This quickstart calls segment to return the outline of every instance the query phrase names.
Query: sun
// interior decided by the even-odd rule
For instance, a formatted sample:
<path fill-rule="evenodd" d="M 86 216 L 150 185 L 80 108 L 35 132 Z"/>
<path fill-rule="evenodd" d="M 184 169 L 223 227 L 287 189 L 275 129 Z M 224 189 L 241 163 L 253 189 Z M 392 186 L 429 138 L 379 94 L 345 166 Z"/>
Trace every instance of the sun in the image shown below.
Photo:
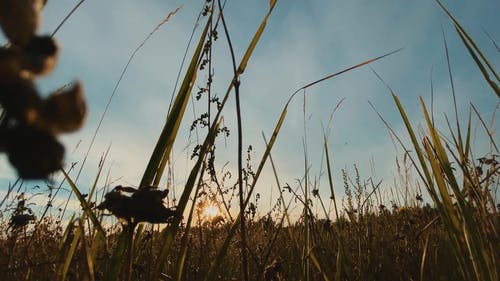
<path fill-rule="evenodd" d="M 213 204 L 209 204 L 205 206 L 202 212 L 203 216 L 209 219 L 212 219 L 219 215 L 219 208 L 215 205 Z"/>

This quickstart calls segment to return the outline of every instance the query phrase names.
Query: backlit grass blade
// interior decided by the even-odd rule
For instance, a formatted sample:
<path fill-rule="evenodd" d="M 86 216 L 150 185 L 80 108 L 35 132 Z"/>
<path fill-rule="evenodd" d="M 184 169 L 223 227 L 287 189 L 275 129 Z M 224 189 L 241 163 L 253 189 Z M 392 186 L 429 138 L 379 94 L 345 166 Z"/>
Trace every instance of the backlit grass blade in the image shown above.
<path fill-rule="evenodd" d="M 64 231 L 62 234 L 60 241 L 60 242 L 57 248 L 59 252 L 61 252 L 65 249 L 63 249 L 64 245 L 66 245 L 68 238 L 69 236 L 70 238 L 70 232 L 72 231 L 72 227 L 75 219 L 74 218 L 75 215 L 73 214 L 69 219 Z"/>
<path fill-rule="evenodd" d="M 439 184 L 445 184 L 445 180 L 442 176 L 440 168 L 432 153 L 433 149 L 430 145 L 428 138 L 424 138 L 423 147 L 424 145 L 424 150 L 422 150 L 404 109 L 396 95 L 392 93 L 396 105 L 404 122 L 420 163 L 420 167 L 425 175 L 423 179 L 431 198 L 439 212 L 446 229 L 449 230 L 448 235 L 452 244 L 452 248 L 457 256 L 457 260 L 461 266 L 460 269 L 465 268 L 465 262 L 459 248 L 459 241 L 457 241 L 457 232 L 456 228 L 457 222 L 457 218 L 450 211 L 454 212 L 450 197 L 445 186 Z M 447 199 L 443 202 L 436 190 L 436 185 L 438 185 L 440 195 Z M 428 115 L 426 119 L 428 124 L 433 124 Z M 427 154 L 430 167 L 428 166 L 424 152 Z M 466 271 L 462 270 L 465 274 Z"/>
<path fill-rule="evenodd" d="M 344 257 L 343 254 L 344 243 L 341 235 L 342 231 L 342 225 L 339 220 L 339 218 L 336 201 L 333 183 L 333 179 L 330 159 L 329 155 L 327 139 L 326 135 L 324 135 L 324 148 L 326 157 L 327 171 L 329 183 L 331 194 L 331 200 L 333 201 L 336 218 L 337 224 L 337 232 L 338 250 L 336 262 L 336 266 L 335 281 L 339 281 L 341 280 L 343 264 Z"/>
<path fill-rule="evenodd" d="M 161 165 L 162 159 L 170 154 L 172 148 L 177 135 L 180 124 L 183 118 L 192 88 L 195 83 L 199 63 L 205 40 L 212 18 L 212 16 L 210 16 L 201 35 L 196 49 L 191 59 L 190 65 L 187 70 L 180 88 L 162 131 L 147 166 L 140 184 L 140 187 L 150 186 L 154 181 L 158 182 L 163 172 L 163 169 L 158 169 L 166 167 Z"/>
<path fill-rule="evenodd" d="M 92 210 L 89 204 L 82 195 L 78 188 L 76 186 L 73 181 L 63 169 L 61 169 L 61 170 L 65 177 L 72 190 L 75 194 L 81 205 L 84 212 L 84 214 L 88 216 L 92 222 L 94 226 L 102 237 L 106 237 L 105 232 L 102 227 L 94 212 Z"/>
<path fill-rule="evenodd" d="M 324 136 L 324 149 L 326 157 L 327 172 L 328 176 L 329 184 L 331 195 L 331 200 L 333 201 L 336 218 L 337 221 L 339 221 L 339 216 L 336 201 L 334 189 L 332 172 L 330 159 L 328 147 L 327 138 L 325 134 Z"/>
<path fill-rule="evenodd" d="M 434 186 L 432 177 L 428 167 L 422 150 L 420 146 L 415 133 L 410 122 L 406 113 L 397 95 L 392 92 L 391 93 L 405 125 L 416 153 L 424 176 L 423 180 L 426 186 L 428 191 L 435 202 L 439 202 Z"/>
<path fill-rule="evenodd" d="M 422 98 L 420 100 L 428 130 L 429 136 L 422 139 L 426 158 L 418 143 L 404 111 L 397 97 L 393 94 L 396 103 L 409 133 L 426 176 L 432 184 L 428 185 L 428 189 L 437 208 L 448 235 L 451 248 L 456 257 L 462 277 L 466 280 L 495 280 L 497 275 L 494 264 L 483 241 L 479 225 L 474 219 L 471 208 L 465 199 L 459 187 L 458 182 L 449 160 L 440 136 L 429 115 Z M 452 133 L 456 149 L 460 150 L 466 160 L 468 152 L 470 140 L 470 122 L 469 122 L 465 144 L 465 148 L 459 142 Z M 464 177 L 469 177 L 468 172 L 464 172 Z M 453 191 L 451 195 L 449 190 Z M 454 158 L 460 162 L 458 158 Z"/>
<path fill-rule="evenodd" d="M 500 96 L 500 89 L 497 83 L 499 83 L 500 79 L 498 75 L 486 57 L 469 34 L 465 30 L 455 18 L 439 0 L 435 0 L 438 4 L 451 20 L 457 32 L 466 48 L 480 70 L 484 77 L 490 85 L 499 98 Z M 488 71 L 489 70 L 494 77 L 495 81 L 490 78 Z"/>
<path fill-rule="evenodd" d="M 104 240 L 105 233 L 100 223 L 95 214 L 90 207 L 90 198 L 88 199 L 89 201 L 85 200 L 81 193 L 72 180 L 65 171 L 61 169 L 67 181 L 80 202 L 84 213 L 79 220 L 80 221 L 84 220 L 88 216 L 91 220 L 100 237 Z M 70 247 L 65 256 L 65 262 L 60 270 L 59 275 L 60 280 L 66 280 L 66 276 L 68 271 L 75 252 L 76 248 L 80 241 L 80 236 L 84 237 L 85 234 L 82 227 L 76 228 L 74 236 L 72 241 Z M 86 251 L 87 263 L 89 266 L 89 271 L 93 271 L 92 258 L 89 251 Z M 89 276 L 93 276 L 93 272 L 89 272 Z"/>
<path fill-rule="evenodd" d="M 209 133 L 206 138 L 199 152 L 198 160 L 192 169 L 190 173 L 182 194 L 177 205 L 177 210 L 178 214 L 175 216 L 170 224 L 161 234 L 161 240 L 163 243 L 161 247 L 156 266 L 152 274 L 152 280 L 158 280 L 167 260 L 168 254 L 174 241 L 175 236 L 178 231 L 182 216 L 189 200 L 190 195 L 194 187 L 196 179 L 199 175 L 207 154 L 213 145 L 220 123 L 217 123 Z"/>
<path fill-rule="evenodd" d="M 309 259 L 311 259 L 311 260 L 315 266 L 322 276 L 324 281 L 328 281 L 330 280 L 326 274 L 323 270 L 321 266 L 321 264 L 314 254 L 312 250 L 312 248 L 308 255 Z"/>
<path fill-rule="evenodd" d="M 437 173 L 445 175 L 448 185 L 438 186 L 441 190 L 449 186 L 453 192 L 454 197 L 456 201 L 456 207 L 446 208 L 449 217 L 455 225 L 454 232 L 455 237 L 453 237 L 458 243 L 456 247 L 463 251 L 464 265 L 464 270 L 469 277 L 473 273 L 478 280 L 497 280 L 497 276 L 496 267 L 494 266 L 495 262 L 491 260 L 491 255 L 489 254 L 480 230 L 481 227 L 473 216 L 473 211 L 470 205 L 466 201 L 461 191 L 447 155 L 436 130 L 430 122 L 427 111 L 422 99 L 420 99 L 433 143 L 433 152 L 436 158 L 439 163 L 439 167 L 434 170 L 434 175 L 438 177 Z M 429 150 L 429 160 L 434 159 Z M 470 268 L 474 269 L 471 272 Z"/>
<path fill-rule="evenodd" d="M 50 36 L 52 37 L 56 36 L 55 35 L 64 24 L 74 13 L 85 0 L 80 0 L 73 8 L 65 17 L 59 24 L 51 34 Z"/>
<path fill-rule="evenodd" d="M 483 76 L 490 86 L 494 91 L 499 98 L 500 96 L 500 89 L 498 85 L 496 84 L 499 82 L 498 78 L 494 72 L 494 74 L 497 78 L 496 82 L 491 79 L 486 69 L 483 64 L 474 51 L 462 33 L 457 29 L 457 32 L 467 49 L 469 53 L 473 59 L 483 75 Z"/>
<path fill-rule="evenodd" d="M 74 235 L 71 243 L 68 250 L 65 254 L 65 257 L 64 262 L 60 268 L 58 274 L 58 280 L 64 281 L 65 280 L 71 263 L 73 259 L 74 254 L 80 241 L 80 236 L 85 234 L 83 232 L 80 228 L 76 228 L 74 232 Z M 67 226 L 72 228 L 72 225 Z"/>
<path fill-rule="evenodd" d="M 255 34 L 242 59 L 238 69 L 238 73 L 241 74 L 244 72 L 252 54 L 267 24 L 267 21 L 273 10 L 277 1 L 278 0 L 271 0 L 270 3 L 270 7 L 267 13 L 261 23 Z"/>
<path fill-rule="evenodd" d="M 423 281 L 424 279 L 424 271 L 427 254 L 428 250 L 429 240 L 429 235 L 426 235 L 424 247 L 422 254 L 420 269 L 420 281 Z"/>
<path fill-rule="evenodd" d="M 340 75 L 342 74 L 361 67 L 364 66 L 368 65 L 374 62 L 379 60 L 397 53 L 404 49 L 405 48 L 400 48 L 395 50 L 381 56 L 373 58 L 343 70 L 326 76 L 322 78 L 305 85 L 296 91 L 296 93 L 297 93 L 312 86 L 324 81 Z"/>
<path fill-rule="evenodd" d="M 106 160 L 111 147 L 111 145 L 109 145 L 106 151 L 103 156 L 102 156 L 100 161 L 98 167 L 97 175 L 95 176 L 94 181 L 92 185 L 88 194 L 87 201 L 90 205 L 90 203 L 94 195 L 95 191 L 96 190 L 98 181 L 102 172 L 103 167 Z"/>
<path fill-rule="evenodd" d="M 488 127 L 483 119 L 481 115 L 474 105 L 471 102 L 471 107 L 475 113 L 478 119 L 481 123 L 485 131 L 488 135 L 490 141 L 490 145 L 494 148 L 497 154 L 500 153 L 500 151 L 496 144 L 496 143 L 493 136 L 494 134 Z"/>
<path fill-rule="evenodd" d="M 82 220 L 78 220 L 78 226 L 79 230 L 83 235 L 81 236 L 81 240 L 82 248 L 84 253 L 86 269 L 88 276 L 89 281 L 94 281 L 95 279 L 94 274 L 95 276 L 94 263 L 93 257 L 91 251 L 91 250 L 87 241 L 87 237 L 85 235 L 84 226 Z"/>
<path fill-rule="evenodd" d="M 456 217 L 452 200 L 447 188 L 446 181 L 441 171 L 441 167 L 438 160 L 434 154 L 434 147 L 432 147 L 428 138 L 424 138 L 424 147 L 428 156 L 428 160 L 435 179 L 443 206 L 445 209 L 447 216 L 446 218 L 450 220 L 451 225 L 446 226 L 455 231 L 459 229 L 460 224 L 458 218 Z"/>
<path fill-rule="evenodd" d="M 303 90 L 319 83 L 335 77 L 341 74 L 349 71 L 369 64 L 400 51 L 402 49 L 398 49 L 382 56 L 372 59 L 366 61 L 336 73 L 328 75 L 328 76 L 305 85 L 294 92 L 289 98 L 283 109 L 277 124 L 274 130 L 271 138 L 262 157 L 253 182 L 249 190 L 244 206 L 246 207 L 250 199 L 259 176 L 268 157 L 282 125 L 286 117 L 288 106 L 297 93 Z M 228 248 L 238 226 L 242 214 L 240 212 L 238 216 L 235 220 L 223 244 L 219 250 L 214 261 L 211 266 L 208 273 L 205 278 L 206 281 L 215 280 L 216 274 L 221 263 L 226 254 Z"/>
<path fill-rule="evenodd" d="M 460 192 L 458 188 L 458 184 L 452 170 L 451 164 L 449 160 L 445 150 L 442 144 L 441 139 L 438 132 L 433 125 L 428 113 L 427 109 L 422 98 L 420 98 L 420 102 L 424 113 L 425 120 L 426 120 L 430 136 L 431 136 L 433 147 L 440 161 L 440 165 L 444 172 L 447 176 L 450 185 L 454 192 L 460 194 Z M 443 192 L 449 193 L 447 190 Z M 434 175 L 436 176 L 435 171 L 434 170 Z M 442 198 L 446 201 L 448 199 Z M 440 188 L 438 184 L 439 189 Z"/>
<path fill-rule="evenodd" d="M 73 243 L 68 241 L 70 238 L 73 242 L 74 236 L 72 236 L 74 228 L 73 228 L 75 220 L 74 219 L 74 214 L 70 219 L 63 233 L 57 248 L 58 250 L 57 259 L 65 261 L 57 266 L 55 280 L 62 280 L 65 266 L 71 262 L 72 255 L 68 258 L 68 253 L 70 250 L 71 246 Z M 69 249 L 66 249 L 69 244 Z"/>

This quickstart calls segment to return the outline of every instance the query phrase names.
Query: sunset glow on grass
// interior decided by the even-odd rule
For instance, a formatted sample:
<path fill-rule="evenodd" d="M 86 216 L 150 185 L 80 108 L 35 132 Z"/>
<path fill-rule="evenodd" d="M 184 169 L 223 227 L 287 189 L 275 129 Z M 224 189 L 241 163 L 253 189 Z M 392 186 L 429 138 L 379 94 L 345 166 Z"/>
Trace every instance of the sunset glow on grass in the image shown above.
<path fill-rule="evenodd" d="M 220 214 L 219 210 L 217 206 L 211 203 L 210 203 L 204 207 L 202 213 L 203 217 L 204 217 L 207 219 L 212 219 L 219 215 Z"/>
<path fill-rule="evenodd" d="M 500 280 L 500 151 L 499 147 L 500 75 L 495 66 L 500 66 L 499 0 L 471 1 L 434 0 L 420 1 L 210 1 L 96 1 L 0 0 L 0 281 L 76 280 L 144 281 L 153 280 L 244 280 L 330 281 L 351 280 L 428 280 L 489 281 Z"/>

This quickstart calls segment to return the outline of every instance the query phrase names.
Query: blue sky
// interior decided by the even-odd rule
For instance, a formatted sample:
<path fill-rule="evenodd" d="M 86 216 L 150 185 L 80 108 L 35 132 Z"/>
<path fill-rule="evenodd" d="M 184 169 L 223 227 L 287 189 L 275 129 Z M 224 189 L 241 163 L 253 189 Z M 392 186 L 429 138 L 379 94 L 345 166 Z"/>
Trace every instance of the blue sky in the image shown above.
<path fill-rule="evenodd" d="M 415 126 L 424 123 L 417 97 L 422 96 L 429 103 L 431 72 L 434 85 L 435 114 L 438 121 L 444 121 L 443 112 L 453 117 L 452 100 L 442 36 L 442 28 L 448 42 L 460 118 L 467 117 L 470 102 L 478 108 L 486 120 L 490 120 L 499 100 L 488 87 L 444 14 L 433 0 L 411 1 L 381 0 L 326 1 L 279 0 L 245 73 L 241 78 L 241 94 L 244 146 L 253 145 L 254 168 L 263 153 L 262 131 L 270 135 L 284 104 L 292 92 L 309 82 L 401 47 L 403 51 L 371 65 L 398 94 Z M 79 132 L 61 137 L 67 148 L 67 163 L 81 162 L 107 101 L 122 70 L 133 51 L 167 14 L 182 5 L 181 10 L 150 39 L 134 58 L 112 102 L 79 180 L 80 189 L 85 190 L 93 182 L 100 157 L 111 143 L 111 148 L 105 170 L 117 184 L 130 185 L 138 184 L 163 124 L 177 73 L 188 38 L 203 1 L 85 1 L 56 36 L 62 49 L 58 67 L 50 76 L 39 80 L 39 87 L 44 94 L 78 78 L 83 83 L 89 108 L 87 123 Z M 397 175 L 395 162 L 396 156 L 402 157 L 400 149 L 395 148 L 384 126 L 369 105 L 369 100 L 404 139 L 405 131 L 395 105 L 385 87 L 366 66 L 307 89 L 306 104 L 307 129 L 304 135 L 303 96 L 297 96 L 289 108 L 289 114 L 272 153 L 282 184 L 287 183 L 294 186 L 303 173 L 303 138 L 307 138 L 311 174 L 317 176 L 321 173 L 322 145 L 322 123 L 327 124 L 333 109 L 342 98 L 346 98 L 332 120 L 329 142 L 337 192 L 343 193 L 341 169 L 357 164 L 363 179 L 373 176 L 376 181 L 383 180 L 383 190 L 389 191 Z M 443 1 L 476 40 L 493 65 L 498 69 L 500 55 L 482 29 L 500 43 L 498 10 L 500 6 L 497 0 L 476 1 Z M 251 1 L 237 0 L 228 2 L 225 14 L 238 62 L 267 10 L 269 1 Z M 187 144 L 196 140 L 187 133 L 193 118 L 193 108 L 189 106 L 174 150 L 175 188 L 179 191 L 192 164 L 188 159 L 192 146 L 185 150 Z M 224 118 L 232 134 L 227 140 L 220 139 L 217 144 L 219 168 L 226 163 L 236 179 L 236 130 L 234 97 L 225 108 Z M 230 58 L 226 42 L 219 28 L 219 39 L 214 47 L 215 91 L 219 96 L 223 94 L 231 77 Z M 49 0 L 44 12 L 41 33 L 50 33 L 78 1 Z M 268 190 L 277 188 L 268 165 L 256 190 L 267 198 L 272 195 Z M 3 188 L 16 177 L 5 156 L 0 156 L 0 176 Z M 479 158 L 489 152 L 483 132 L 478 126 L 474 151 Z M 323 175 L 319 191 L 328 199 L 329 194 L 327 182 Z M 197 85 L 204 86 L 206 71 L 198 77 Z M 201 103 L 195 106 L 198 114 L 202 111 Z"/>

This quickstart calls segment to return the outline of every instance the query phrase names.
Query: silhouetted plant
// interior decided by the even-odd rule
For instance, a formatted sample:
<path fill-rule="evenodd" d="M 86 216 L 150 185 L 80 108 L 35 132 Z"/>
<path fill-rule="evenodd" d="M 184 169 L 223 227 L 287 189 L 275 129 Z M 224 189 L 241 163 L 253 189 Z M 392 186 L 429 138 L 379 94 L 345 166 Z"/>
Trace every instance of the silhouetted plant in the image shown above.
<path fill-rule="evenodd" d="M 58 46 L 52 36 L 40 36 L 36 34 L 41 18 L 41 10 L 47 1 L 41 0 L 28 0 L 22 1 L 6 0 L 0 2 L 0 25 L 10 43 L 0 48 L 0 151 L 7 153 L 10 161 L 22 178 L 35 179 L 45 178 L 50 174 L 61 168 L 64 157 L 64 148 L 56 138 L 56 134 L 71 132 L 80 128 L 83 124 L 87 111 L 82 88 L 79 82 L 75 82 L 72 86 L 64 87 L 45 98 L 40 97 L 39 93 L 35 86 L 36 78 L 49 73 L 54 69 L 58 56 Z"/>

